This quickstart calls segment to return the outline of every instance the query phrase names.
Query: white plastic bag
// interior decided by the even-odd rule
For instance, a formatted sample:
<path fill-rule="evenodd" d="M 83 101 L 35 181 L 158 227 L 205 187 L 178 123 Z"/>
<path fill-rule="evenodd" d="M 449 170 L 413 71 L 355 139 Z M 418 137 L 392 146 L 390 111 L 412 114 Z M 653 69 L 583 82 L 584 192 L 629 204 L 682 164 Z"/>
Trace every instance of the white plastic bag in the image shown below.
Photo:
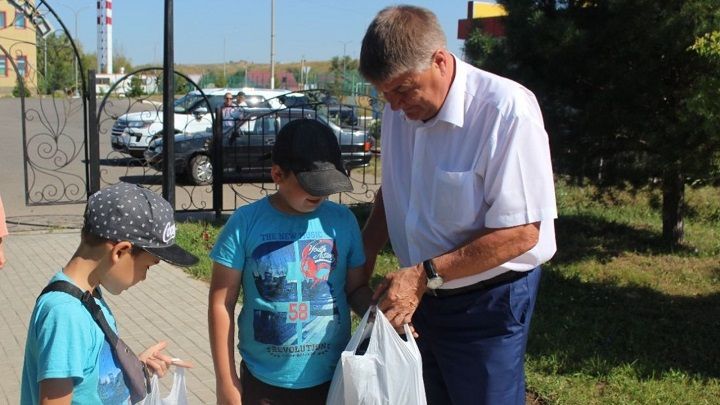
<path fill-rule="evenodd" d="M 387 405 L 427 405 L 422 376 L 422 364 L 420 352 L 408 325 L 404 325 L 407 341 L 403 340 L 379 309 L 371 307 L 366 313 L 340 358 L 332 380 L 327 401 L 327 405 Z M 370 338 L 365 354 L 357 354 L 358 349 L 367 337 Z"/>
<path fill-rule="evenodd" d="M 184 371 L 184 367 L 175 367 L 173 379 L 173 385 L 169 394 L 164 398 L 161 397 L 160 389 L 157 375 L 153 375 L 151 379 L 151 392 L 139 405 L 188 405 L 187 394 Z"/>

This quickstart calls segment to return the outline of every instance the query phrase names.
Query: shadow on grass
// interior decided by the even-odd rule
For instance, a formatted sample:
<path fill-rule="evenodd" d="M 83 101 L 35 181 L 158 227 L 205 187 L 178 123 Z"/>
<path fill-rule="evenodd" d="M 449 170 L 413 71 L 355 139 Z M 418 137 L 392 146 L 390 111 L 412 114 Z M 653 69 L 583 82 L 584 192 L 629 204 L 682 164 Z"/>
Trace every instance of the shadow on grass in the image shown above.
<path fill-rule="evenodd" d="M 581 372 L 600 376 L 608 374 L 613 367 L 631 363 L 641 378 L 653 378 L 671 370 L 679 370 L 705 378 L 720 378 L 720 294 L 692 297 L 666 295 L 645 287 L 620 287 L 610 284 L 588 283 L 562 277 L 549 266 L 544 271 L 528 346 L 529 356 L 550 356 L 556 358 L 559 369 L 550 372 L 565 374 Z"/>
<path fill-rule="evenodd" d="M 624 224 L 609 222 L 599 218 L 587 215 L 572 215 L 558 218 L 555 223 L 558 251 L 551 261 L 555 264 L 568 264 L 579 261 L 593 258 L 601 263 L 605 263 L 625 252 L 636 252 L 649 255 L 660 254 L 691 254 L 694 250 L 685 246 L 669 248 L 662 238 L 661 233 L 646 229 L 639 229 Z"/>
<path fill-rule="evenodd" d="M 552 269 L 588 259 L 606 262 L 623 252 L 640 252 L 649 256 L 670 253 L 682 254 L 692 252 L 689 248 L 670 250 L 665 247 L 660 234 L 615 223 L 606 222 L 590 216 L 569 216 L 556 220 L 558 252 L 549 264 L 545 266 L 528 346 L 528 355 L 532 357 L 542 356 L 556 359 L 547 367 L 559 367 L 548 372 L 566 374 L 581 373 L 599 376 L 607 375 L 616 366 L 631 364 L 641 378 L 652 378 L 673 370 L 679 370 L 705 378 L 720 378 L 720 294 L 690 297 L 665 295 L 651 288 L 587 282 L 565 277 Z M 720 264 L 714 274 L 720 278 Z"/>

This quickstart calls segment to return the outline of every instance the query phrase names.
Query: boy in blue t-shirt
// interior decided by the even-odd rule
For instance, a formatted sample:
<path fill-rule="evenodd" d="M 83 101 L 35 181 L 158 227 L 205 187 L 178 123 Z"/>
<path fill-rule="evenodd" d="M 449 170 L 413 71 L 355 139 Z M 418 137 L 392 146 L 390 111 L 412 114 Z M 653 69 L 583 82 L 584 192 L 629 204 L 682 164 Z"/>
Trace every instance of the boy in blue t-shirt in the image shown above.
<path fill-rule="evenodd" d="M 176 265 L 187 266 L 197 262 L 197 258 L 174 244 L 175 230 L 174 211 L 170 204 L 152 191 L 126 183 L 119 183 L 96 192 L 89 198 L 85 213 L 80 245 L 65 267 L 53 276 L 50 282 L 62 280 L 91 293 L 113 332 L 118 333 L 115 320 L 100 291 L 100 284 L 109 293 L 116 295 L 145 279 L 148 269 L 161 259 Z M 31 316 L 26 344 L 22 377 L 21 404 L 130 404 L 130 393 L 122 370 L 103 331 L 80 300 L 74 296 L 60 291 L 50 291 L 40 295 Z M 189 366 L 162 353 L 167 343 L 161 342 L 149 348 L 138 356 L 150 371 L 162 376 L 170 365 Z"/>
<path fill-rule="evenodd" d="M 370 304 L 372 292 L 368 286 L 368 277 L 362 270 L 365 259 L 357 220 L 347 207 L 328 201 L 326 197 L 337 192 L 353 190 L 342 163 L 340 149 L 333 130 L 315 119 L 293 120 L 282 128 L 273 147 L 271 175 L 279 190 L 275 194 L 237 209 L 224 227 L 210 255 L 214 262 L 209 299 L 210 338 L 217 383 L 217 401 L 222 404 L 324 404 L 336 364 L 350 336 L 350 317 L 348 303 L 357 314 L 363 314 Z M 238 319 L 239 351 L 242 357 L 240 377 L 235 369 L 234 340 L 234 309 L 242 285 L 243 306 Z"/>

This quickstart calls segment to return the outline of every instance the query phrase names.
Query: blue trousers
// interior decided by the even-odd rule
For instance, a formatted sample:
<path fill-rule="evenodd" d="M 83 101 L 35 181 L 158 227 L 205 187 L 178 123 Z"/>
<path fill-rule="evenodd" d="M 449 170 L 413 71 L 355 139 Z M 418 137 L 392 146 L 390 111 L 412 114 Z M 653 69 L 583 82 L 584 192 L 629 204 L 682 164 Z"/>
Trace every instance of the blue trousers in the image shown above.
<path fill-rule="evenodd" d="M 423 358 L 423 374 L 428 404 L 455 405 L 479 404 L 498 405 L 525 405 L 525 389 L 524 358 L 530 323 L 538 291 L 541 269 L 537 267 L 518 280 L 485 290 L 472 292 L 461 295 L 444 297 L 424 296 L 413 318 L 413 324 L 420 336 L 417 342 Z"/>

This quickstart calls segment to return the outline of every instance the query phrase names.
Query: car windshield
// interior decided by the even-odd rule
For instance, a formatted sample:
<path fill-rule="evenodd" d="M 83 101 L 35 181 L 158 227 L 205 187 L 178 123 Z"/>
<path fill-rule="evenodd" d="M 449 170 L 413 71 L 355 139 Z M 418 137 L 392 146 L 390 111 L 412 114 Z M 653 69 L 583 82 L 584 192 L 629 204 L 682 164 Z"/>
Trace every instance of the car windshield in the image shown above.
<path fill-rule="evenodd" d="M 198 105 L 203 99 L 202 94 L 189 93 L 174 102 L 174 109 L 175 113 L 183 114 L 187 114 L 192 112 Z"/>

